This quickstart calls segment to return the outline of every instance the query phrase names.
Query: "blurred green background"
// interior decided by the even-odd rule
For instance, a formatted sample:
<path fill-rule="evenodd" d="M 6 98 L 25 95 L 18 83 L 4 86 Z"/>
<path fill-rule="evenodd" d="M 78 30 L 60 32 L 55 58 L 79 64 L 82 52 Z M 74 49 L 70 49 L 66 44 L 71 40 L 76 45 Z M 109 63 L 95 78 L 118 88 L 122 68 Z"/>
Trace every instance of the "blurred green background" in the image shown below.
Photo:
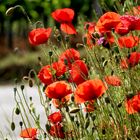
<path fill-rule="evenodd" d="M 125 4 L 130 3 L 128 2 L 132 0 L 0 0 L 0 83 L 14 81 L 12 80 L 16 78 L 20 79 L 25 75 L 27 75 L 29 70 L 33 68 L 38 68 L 38 63 L 37 58 L 41 56 L 42 55 L 40 49 L 30 47 L 29 43 L 28 42 L 28 33 L 30 29 L 29 26 L 27 19 L 20 8 L 16 8 L 13 12 L 11 16 L 6 16 L 5 14 L 7 9 L 11 7 L 13 7 L 17 5 L 21 5 L 24 8 L 32 22 L 35 23 L 39 21 L 43 23 L 45 27 L 51 26 L 52 28 L 55 24 L 57 26 L 56 22 L 54 21 L 50 15 L 52 11 L 53 11 L 59 8 L 63 8 L 67 7 L 71 8 L 75 11 L 75 15 L 73 23 L 77 27 L 78 23 L 77 17 L 81 17 L 85 20 L 88 21 L 92 21 L 96 18 L 100 16 L 106 11 L 113 11 L 122 10 L 126 11 L 124 9 L 120 7 L 120 3 Z M 133 0 L 132 2 L 132 6 L 136 5 L 138 1 L 134 2 Z"/>

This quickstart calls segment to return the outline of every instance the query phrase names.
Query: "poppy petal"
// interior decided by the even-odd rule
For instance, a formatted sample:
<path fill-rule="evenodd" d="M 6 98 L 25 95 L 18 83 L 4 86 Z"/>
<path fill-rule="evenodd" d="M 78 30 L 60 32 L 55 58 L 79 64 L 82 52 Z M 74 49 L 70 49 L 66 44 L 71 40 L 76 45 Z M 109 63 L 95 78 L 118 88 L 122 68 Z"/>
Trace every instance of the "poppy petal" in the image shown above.
<path fill-rule="evenodd" d="M 73 23 L 61 23 L 61 26 L 60 27 L 62 31 L 68 34 L 76 34 L 76 30 L 72 24 Z"/>
<path fill-rule="evenodd" d="M 37 129 L 35 128 L 29 128 L 22 130 L 20 134 L 20 137 L 25 138 L 32 138 L 36 136 L 37 134 Z"/>
<path fill-rule="evenodd" d="M 51 13 L 53 14 L 51 14 L 54 19 L 58 22 L 72 22 L 74 15 L 74 11 L 72 9 L 68 8 L 63 8 L 65 9 L 58 9 L 53 12 Z"/>

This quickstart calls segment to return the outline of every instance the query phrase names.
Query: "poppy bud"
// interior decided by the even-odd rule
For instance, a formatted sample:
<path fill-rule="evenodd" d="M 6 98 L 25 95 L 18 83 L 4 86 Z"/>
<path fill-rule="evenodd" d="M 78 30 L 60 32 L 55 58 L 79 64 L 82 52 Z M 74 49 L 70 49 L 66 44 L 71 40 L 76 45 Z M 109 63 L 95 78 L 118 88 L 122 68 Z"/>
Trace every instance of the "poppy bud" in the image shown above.
<path fill-rule="evenodd" d="M 33 87 L 33 80 L 31 79 L 30 78 L 28 82 L 29 86 L 29 87 Z"/>
<path fill-rule="evenodd" d="M 48 52 L 50 57 L 54 54 L 52 53 L 54 52 L 50 51 Z"/>
<path fill-rule="evenodd" d="M 103 67 L 105 67 L 107 65 L 108 61 L 106 59 L 103 63 Z"/>
<path fill-rule="evenodd" d="M 110 98 L 109 97 L 105 97 L 105 101 L 106 103 L 110 103 Z"/>
<path fill-rule="evenodd" d="M 29 77 L 25 76 L 24 75 L 23 80 L 27 81 L 28 79 L 29 81 Z"/>
<path fill-rule="evenodd" d="M 24 85 L 21 85 L 21 90 L 24 90 Z"/>
<path fill-rule="evenodd" d="M 79 43 L 77 43 L 76 46 L 78 48 L 80 48 L 84 46 L 83 44 Z"/>
<path fill-rule="evenodd" d="M 111 75 L 115 74 L 114 73 L 113 69 L 111 72 Z"/>
<path fill-rule="evenodd" d="M 85 24 L 87 25 L 85 26 L 87 30 L 88 30 L 88 29 L 90 25 L 89 24 Z"/>
<path fill-rule="evenodd" d="M 93 44 L 97 43 L 96 42 L 95 38 L 93 38 L 91 39 Z"/>
<path fill-rule="evenodd" d="M 13 121 L 11 124 L 11 130 L 14 131 L 15 129 L 15 123 Z"/>
<path fill-rule="evenodd" d="M 18 88 L 14 88 L 14 93 L 16 93 L 17 89 Z"/>
<path fill-rule="evenodd" d="M 72 109 L 69 113 L 76 113 L 80 111 L 80 109 L 78 108 L 74 108 L 76 109 Z"/>
<path fill-rule="evenodd" d="M 60 42 L 62 40 L 60 35 L 57 36 L 57 41 Z"/>
<path fill-rule="evenodd" d="M 132 93 L 129 93 L 127 96 L 128 99 L 130 99 L 136 94 Z"/>
<path fill-rule="evenodd" d="M 67 105 L 65 109 L 66 109 L 66 112 L 69 112 L 69 107 Z"/>
<path fill-rule="evenodd" d="M 91 35 L 95 38 L 98 38 L 99 40 L 100 36 L 99 33 L 95 32 L 94 34 Z"/>
<path fill-rule="evenodd" d="M 73 103 L 74 99 L 74 96 L 71 96 L 71 100 Z"/>
<path fill-rule="evenodd" d="M 71 116 L 70 117 L 71 121 L 74 121 L 74 116 L 69 115 Z"/>
<path fill-rule="evenodd" d="M 45 132 L 44 134 L 44 138 L 46 139 L 47 138 L 47 134 Z"/>
<path fill-rule="evenodd" d="M 20 127 L 24 126 L 23 125 L 23 122 L 21 120 L 19 123 Z"/>
<path fill-rule="evenodd" d="M 16 115 L 19 115 L 20 113 L 20 109 L 17 107 L 15 111 Z"/>
<path fill-rule="evenodd" d="M 75 121 L 75 122 L 77 126 L 78 128 L 79 126 L 80 125 L 78 121 Z"/>
<path fill-rule="evenodd" d="M 86 113 L 85 118 L 88 118 L 89 117 L 88 113 Z"/>
<path fill-rule="evenodd" d="M 49 131 L 51 127 L 51 126 L 47 124 L 45 125 L 46 131 Z"/>
<path fill-rule="evenodd" d="M 4 13 L 8 16 L 11 16 L 13 13 L 15 9 L 15 7 L 9 7 L 11 8 L 7 9 L 6 13 Z"/>
<path fill-rule="evenodd" d="M 41 61 L 41 57 L 38 57 L 38 60 Z"/>
<path fill-rule="evenodd" d="M 118 106 L 119 109 L 122 105 L 122 103 L 120 103 L 116 106 Z"/>
<path fill-rule="evenodd" d="M 104 136 L 106 132 L 105 129 L 106 128 L 102 129 L 102 133 Z"/>
<path fill-rule="evenodd" d="M 32 97 L 29 97 L 29 100 L 32 101 Z"/>

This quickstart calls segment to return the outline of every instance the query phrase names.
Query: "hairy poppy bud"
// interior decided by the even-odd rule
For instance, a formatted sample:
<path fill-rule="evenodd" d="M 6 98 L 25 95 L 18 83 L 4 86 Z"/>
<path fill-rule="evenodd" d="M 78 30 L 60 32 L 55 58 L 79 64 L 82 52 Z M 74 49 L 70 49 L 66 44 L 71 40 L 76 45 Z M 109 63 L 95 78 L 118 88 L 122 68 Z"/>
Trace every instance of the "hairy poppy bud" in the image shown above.
<path fill-rule="evenodd" d="M 20 109 L 17 107 L 15 111 L 16 115 L 19 115 L 20 113 Z"/>
<path fill-rule="evenodd" d="M 13 13 L 15 9 L 15 7 L 9 7 L 11 8 L 7 9 L 6 13 L 4 13 L 8 16 L 11 16 Z"/>
<path fill-rule="evenodd" d="M 14 131 L 15 129 L 15 123 L 13 121 L 11 124 L 11 130 Z"/>

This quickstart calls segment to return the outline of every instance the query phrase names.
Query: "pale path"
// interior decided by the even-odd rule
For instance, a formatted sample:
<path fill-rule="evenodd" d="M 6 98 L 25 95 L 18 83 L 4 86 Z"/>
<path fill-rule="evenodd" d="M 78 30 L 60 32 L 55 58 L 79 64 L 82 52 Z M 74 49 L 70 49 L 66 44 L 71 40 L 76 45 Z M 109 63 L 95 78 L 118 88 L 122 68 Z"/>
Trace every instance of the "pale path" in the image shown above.
<path fill-rule="evenodd" d="M 8 124 L 12 121 L 11 117 L 12 119 L 11 115 L 12 117 L 12 111 L 15 106 L 14 95 L 14 90 L 13 92 L 14 85 L 0 85 L 0 132 L 1 130 L 4 136 L 8 135 L 10 129 L 8 128 L 10 128 L 10 124 Z M 44 110 L 43 112 L 41 105 L 40 107 L 39 95 L 38 97 L 38 91 L 36 87 L 31 88 L 27 86 L 26 85 L 25 92 L 29 98 L 31 96 L 33 97 L 33 101 L 35 105 L 35 107 L 38 113 L 41 114 L 41 123 L 45 123 L 46 121 L 46 120 L 43 114 Z M 15 115 L 14 120 L 16 123 L 17 128 L 16 126 L 15 136 L 18 137 L 18 135 L 20 131 L 20 127 L 18 127 L 19 125 L 18 126 L 20 119 L 17 115 Z M 1 135 L 0 133 L 0 140 L 2 140 Z M 28 98 L 27 98 L 28 100 L 30 99 Z M 17 138 L 18 140 L 20 139 L 18 138 Z M 19 90 L 20 92 L 20 87 Z M 14 140 L 16 140 L 15 138 Z"/>

